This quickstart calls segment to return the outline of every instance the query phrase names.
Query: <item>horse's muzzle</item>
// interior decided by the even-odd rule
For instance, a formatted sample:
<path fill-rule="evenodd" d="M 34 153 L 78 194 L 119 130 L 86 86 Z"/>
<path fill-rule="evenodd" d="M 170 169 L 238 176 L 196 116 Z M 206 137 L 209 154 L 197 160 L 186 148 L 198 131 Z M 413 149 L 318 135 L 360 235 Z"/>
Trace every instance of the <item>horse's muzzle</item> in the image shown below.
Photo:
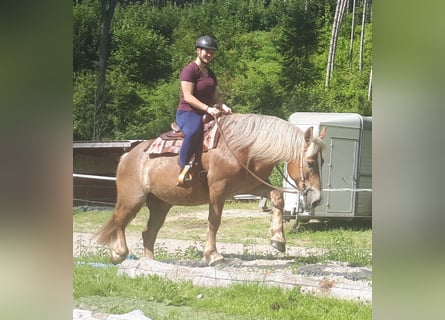
<path fill-rule="evenodd" d="M 302 194 L 303 194 L 303 198 L 304 208 L 307 209 L 313 209 L 319 205 L 321 204 L 321 194 L 320 190 L 307 188 L 309 189 L 304 190 Z"/>

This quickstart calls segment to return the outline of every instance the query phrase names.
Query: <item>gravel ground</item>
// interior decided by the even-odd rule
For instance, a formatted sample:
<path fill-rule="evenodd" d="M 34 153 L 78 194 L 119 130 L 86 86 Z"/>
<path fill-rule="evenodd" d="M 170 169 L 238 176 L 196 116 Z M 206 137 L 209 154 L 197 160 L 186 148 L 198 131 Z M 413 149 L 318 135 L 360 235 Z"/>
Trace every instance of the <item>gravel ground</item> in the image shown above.
<path fill-rule="evenodd" d="M 323 250 L 316 248 L 309 248 L 294 246 L 287 246 L 286 253 L 282 254 L 277 251 L 269 245 L 233 243 L 229 243 L 217 242 L 218 250 L 226 257 L 242 255 L 249 258 L 273 256 L 284 258 L 289 257 L 306 257 L 323 254 Z M 201 251 L 204 244 L 193 240 L 185 240 L 158 238 L 155 245 L 155 255 L 156 253 L 156 248 L 170 253 L 174 253 L 178 251 L 182 252 L 188 248 L 194 247 Z M 92 234 L 88 233 L 75 233 L 73 235 L 73 256 L 89 253 L 105 249 L 91 240 Z M 143 243 L 140 233 L 131 233 L 127 232 L 126 237 L 130 254 L 139 257 L 143 256 Z"/>

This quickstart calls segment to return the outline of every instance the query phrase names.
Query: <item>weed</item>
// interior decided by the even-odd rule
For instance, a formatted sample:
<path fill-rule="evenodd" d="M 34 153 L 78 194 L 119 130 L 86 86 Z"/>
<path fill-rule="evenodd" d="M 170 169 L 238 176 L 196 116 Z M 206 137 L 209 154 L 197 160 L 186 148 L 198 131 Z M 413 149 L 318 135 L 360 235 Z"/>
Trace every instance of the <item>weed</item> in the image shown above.
<path fill-rule="evenodd" d="M 99 260 L 103 261 L 109 257 L 109 249 L 105 247 L 101 246 L 92 246 L 89 242 L 91 241 L 86 239 L 82 236 L 79 236 L 73 244 L 74 249 L 77 253 L 77 256 L 89 258 L 87 257 L 94 257 L 95 261 Z"/>
<path fill-rule="evenodd" d="M 347 262 L 352 266 L 368 266 L 372 265 L 372 257 L 371 250 L 364 248 L 362 243 L 354 241 L 350 234 L 341 229 L 334 232 L 333 236 L 331 240 L 326 242 L 325 247 L 327 248 L 327 252 L 324 254 L 324 258 L 328 260 L 332 260 L 336 261 Z"/>
<path fill-rule="evenodd" d="M 160 246 L 156 246 L 155 249 L 155 256 L 157 260 L 168 260 L 172 258 L 172 257 L 167 248 L 165 247 Z"/>
<path fill-rule="evenodd" d="M 196 246 L 190 246 L 186 248 L 183 254 L 184 259 L 189 260 L 200 260 L 201 258 L 201 253 Z"/>

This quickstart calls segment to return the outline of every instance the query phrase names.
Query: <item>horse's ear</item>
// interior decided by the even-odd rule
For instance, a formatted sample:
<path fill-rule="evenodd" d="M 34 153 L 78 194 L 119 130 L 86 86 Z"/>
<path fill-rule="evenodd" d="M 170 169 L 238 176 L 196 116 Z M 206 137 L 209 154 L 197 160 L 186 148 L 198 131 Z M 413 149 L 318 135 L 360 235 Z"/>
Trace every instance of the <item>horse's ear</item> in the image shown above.
<path fill-rule="evenodd" d="M 305 132 L 304 139 L 305 137 L 305 142 L 309 144 L 311 141 L 313 137 L 313 127 L 309 127 Z"/>
<path fill-rule="evenodd" d="M 321 131 L 319 135 L 319 138 L 323 140 L 325 136 L 327 128 L 325 125 Z"/>

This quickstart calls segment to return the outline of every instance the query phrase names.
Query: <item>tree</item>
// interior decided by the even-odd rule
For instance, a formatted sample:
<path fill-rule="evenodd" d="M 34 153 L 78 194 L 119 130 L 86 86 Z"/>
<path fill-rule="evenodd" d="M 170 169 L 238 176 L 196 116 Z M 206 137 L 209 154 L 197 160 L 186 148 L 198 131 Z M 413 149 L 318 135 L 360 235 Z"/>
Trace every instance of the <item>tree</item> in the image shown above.
<path fill-rule="evenodd" d="M 368 92 L 368 100 L 371 100 L 372 94 L 372 69 L 371 67 L 369 79 Z"/>
<path fill-rule="evenodd" d="M 94 103 L 94 98 L 97 82 L 97 77 L 93 71 L 84 71 L 75 74 L 73 88 L 73 140 L 90 140 L 93 135 L 95 106 Z"/>
<path fill-rule="evenodd" d="M 279 38 L 275 41 L 284 58 L 283 76 L 287 80 L 283 82 L 288 89 L 310 85 L 318 78 L 318 74 L 314 73 L 315 66 L 311 60 L 311 56 L 317 48 L 318 42 L 317 20 L 318 16 L 322 12 L 322 8 L 319 3 L 315 2 L 302 1 L 289 4 L 285 15 L 283 16 L 279 27 L 275 28 Z"/>
<path fill-rule="evenodd" d="M 365 25 L 365 21 L 367 9 L 367 0 L 364 0 L 363 5 L 362 23 L 361 28 L 360 47 L 360 52 L 359 67 L 360 73 L 363 69 L 363 53 L 364 39 Z"/>
<path fill-rule="evenodd" d="M 350 43 L 349 52 L 349 64 L 351 70 L 352 68 L 353 48 L 354 39 L 355 23 L 355 14 L 356 4 L 356 0 L 352 0 L 353 2 L 352 16 L 351 23 Z"/>
<path fill-rule="evenodd" d="M 179 96 L 178 76 L 182 68 L 195 57 L 194 42 L 197 37 L 205 33 L 215 36 L 219 45 L 217 56 L 211 66 L 217 75 L 222 97 L 236 112 L 248 112 L 269 114 L 285 118 L 295 111 L 324 112 L 356 112 L 369 115 L 372 110 L 371 97 L 372 83 L 371 56 L 372 46 L 371 0 L 367 0 L 365 16 L 361 10 L 364 0 L 311 0 L 269 1 L 266 6 L 265 1 L 214 1 L 188 0 L 181 1 L 133 0 L 76 0 L 73 4 L 73 126 L 73 138 L 82 140 L 99 139 L 130 139 L 153 138 L 167 129 L 174 116 Z M 350 18 L 355 1 L 355 22 L 340 23 Z M 362 71 L 359 70 L 359 47 L 360 45 Z M 362 18 L 360 36 L 359 31 L 358 17 Z M 346 16 L 346 5 L 351 6 Z M 326 76 L 329 71 L 327 80 L 329 91 L 326 86 Z"/>
<path fill-rule="evenodd" d="M 133 12 L 133 8 L 123 10 L 118 10 L 115 14 L 115 21 L 112 28 L 113 39 L 112 40 L 112 47 L 108 63 L 110 69 L 125 75 L 128 79 L 136 83 L 144 83 L 148 85 L 155 81 L 171 74 L 170 64 L 171 60 L 171 56 L 166 39 L 152 28 L 148 27 L 143 19 L 149 20 L 151 18 L 142 12 Z M 140 11 L 145 8 L 142 6 L 133 6 Z"/>
<path fill-rule="evenodd" d="M 334 19 L 331 37 L 329 49 L 328 60 L 327 64 L 326 73 L 325 88 L 329 88 L 329 82 L 331 78 L 334 67 L 335 55 L 336 48 L 339 31 L 341 24 L 347 0 L 338 0 L 337 3 Z"/>
<path fill-rule="evenodd" d="M 280 77 L 282 73 L 282 59 L 275 47 L 272 40 L 274 35 L 270 32 L 258 31 L 254 31 L 238 37 L 230 56 L 237 58 L 232 61 L 237 69 L 243 71 L 233 76 L 229 86 L 225 88 L 224 93 L 230 97 L 226 102 L 236 104 L 235 111 L 243 113 L 256 113 L 274 115 L 280 115 L 280 109 L 282 104 L 283 90 L 280 84 Z"/>
<path fill-rule="evenodd" d="M 104 129 L 103 120 L 106 113 L 105 111 L 106 107 L 106 76 L 107 64 L 110 48 L 110 32 L 111 24 L 117 0 L 101 0 L 101 22 L 98 57 L 98 68 L 97 72 L 98 76 L 97 83 L 97 87 L 95 99 L 94 126 L 93 131 L 93 140 L 99 140 L 102 136 Z"/>
<path fill-rule="evenodd" d="M 97 44 L 99 38 L 100 26 L 98 17 L 100 16 L 100 6 L 98 2 L 94 1 L 90 1 L 86 3 L 75 3 L 73 7 L 73 70 L 75 73 L 87 70 L 94 70 L 97 60 L 97 53 L 98 49 Z"/>

